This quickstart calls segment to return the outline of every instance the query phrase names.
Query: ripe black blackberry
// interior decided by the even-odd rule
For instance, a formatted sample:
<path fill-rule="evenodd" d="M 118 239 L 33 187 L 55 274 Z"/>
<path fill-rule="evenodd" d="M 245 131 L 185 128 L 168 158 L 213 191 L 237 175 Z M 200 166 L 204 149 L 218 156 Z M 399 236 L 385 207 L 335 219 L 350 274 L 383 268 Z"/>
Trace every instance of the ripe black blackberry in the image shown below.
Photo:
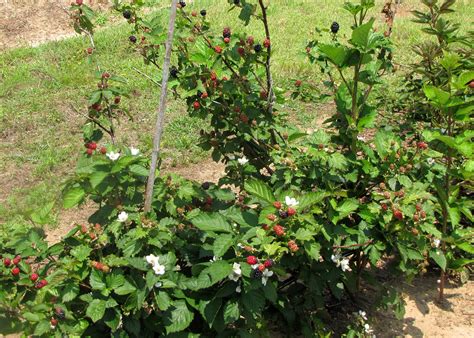
<path fill-rule="evenodd" d="M 123 15 L 124 18 L 128 20 L 129 19 L 131 18 L 132 14 L 129 10 L 124 10 Z"/>
<path fill-rule="evenodd" d="M 170 74 L 172 78 L 177 78 L 178 76 L 179 71 L 178 70 L 175 66 L 172 66 L 170 70 Z"/>
<path fill-rule="evenodd" d="M 230 38 L 231 36 L 231 31 L 229 27 L 225 27 L 227 28 L 224 28 L 223 33 L 223 37 L 226 38 Z"/>
<path fill-rule="evenodd" d="M 335 34 L 337 34 L 340 28 L 339 24 L 337 22 L 333 22 L 330 28 L 332 33 Z"/>
<path fill-rule="evenodd" d="M 261 52 L 262 48 L 261 44 L 256 44 L 254 47 L 255 52 L 257 52 L 257 53 Z"/>
<path fill-rule="evenodd" d="M 203 190 L 208 190 L 210 188 L 211 184 L 210 182 L 203 182 L 201 186 Z"/>
<path fill-rule="evenodd" d="M 207 11 L 204 9 L 200 11 L 201 16 L 205 17 L 207 15 Z"/>
<path fill-rule="evenodd" d="M 132 43 L 136 43 L 137 42 L 137 38 L 133 35 L 132 34 L 129 38 L 129 41 Z"/>
<path fill-rule="evenodd" d="M 280 218 L 284 219 L 288 218 L 288 212 L 281 210 L 279 212 Z"/>
<path fill-rule="evenodd" d="M 241 4 L 240 3 L 240 0 L 234 0 L 234 4 L 237 5 Z"/>
<path fill-rule="evenodd" d="M 251 278 L 258 279 L 262 277 L 263 275 L 263 273 L 257 268 L 251 271 Z"/>
<path fill-rule="evenodd" d="M 179 1 L 179 6 L 180 4 L 181 8 L 184 8 L 186 6 L 186 2 L 184 1 Z"/>

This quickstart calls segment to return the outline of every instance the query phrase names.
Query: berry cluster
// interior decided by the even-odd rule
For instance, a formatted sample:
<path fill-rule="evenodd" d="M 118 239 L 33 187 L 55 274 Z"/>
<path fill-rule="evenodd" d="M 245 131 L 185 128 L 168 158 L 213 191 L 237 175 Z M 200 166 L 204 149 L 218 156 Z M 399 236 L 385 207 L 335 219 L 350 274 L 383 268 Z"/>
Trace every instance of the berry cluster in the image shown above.
<path fill-rule="evenodd" d="M 3 264 L 5 268 L 11 268 L 10 272 L 12 276 L 17 277 L 19 276 L 22 270 L 20 264 L 22 260 L 21 256 L 18 255 L 13 258 L 14 259 L 6 257 L 3 260 Z M 39 277 L 40 277 L 37 273 L 33 272 L 29 276 L 30 281 L 34 283 L 35 284 L 33 284 L 35 288 L 40 289 L 47 285 L 47 281 L 43 279 L 38 281 Z M 28 271 L 29 269 L 27 265 Z"/>
<path fill-rule="evenodd" d="M 251 277 L 251 278 L 258 279 L 263 278 L 264 274 L 269 275 L 268 273 L 268 269 L 272 267 L 274 265 L 274 261 L 271 259 L 266 259 L 263 263 L 255 256 L 248 256 L 246 260 L 247 263 L 252 266 Z"/>
<path fill-rule="evenodd" d="M 100 235 L 102 233 L 102 229 L 101 225 L 97 223 L 98 224 L 86 226 L 85 224 L 80 225 L 80 230 L 81 234 L 86 235 L 92 240 L 95 240 L 99 234 Z"/>
<path fill-rule="evenodd" d="M 107 153 L 107 149 L 104 145 L 99 148 L 96 142 L 90 141 L 92 142 L 89 142 L 85 143 L 86 150 L 86 154 L 89 156 L 93 155 L 94 151 L 98 151 L 101 154 L 105 155 Z"/>

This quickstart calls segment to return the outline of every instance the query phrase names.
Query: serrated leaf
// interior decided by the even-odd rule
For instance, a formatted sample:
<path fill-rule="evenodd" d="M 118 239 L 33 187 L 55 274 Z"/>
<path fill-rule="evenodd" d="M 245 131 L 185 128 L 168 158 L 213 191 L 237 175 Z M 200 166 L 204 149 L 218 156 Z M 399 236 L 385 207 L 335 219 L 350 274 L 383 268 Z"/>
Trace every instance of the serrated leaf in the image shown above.
<path fill-rule="evenodd" d="M 102 319 L 105 313 L 106 307 L 106 302 L 103 300 L 98 299 L 94 299 L 89 305 L 86 310 L 86 314 L 94 323 Z"/>
<path fill-rule="evenodd" d="M 168 334 L 185 330 L 191 323 L 194 317 L 194 313 L 189 310 L 184 300 L 177 300 L 173 305 L 172 309 L 169 313 L 169 317 L 166 319 L 165 324 L 166 330 Z"/>
<path fill-rule="evenodd" d="M 63 204 L 64 208 L 71 208 L 79 204 L 83 199 L 85 195 L 85 191 L 80 187 L 76 187 L 68 190 L 64 196 L 64 199 Z"/>
<path fill-rule="evenodd" d="M 274 203 L 275 199 L 274 195 L 270 187 L 265 183 L 259 180 L 255 179 L 250 179 L 252 180 L 248 180 L 245 184 L 245 190 L 250 194 L 260 199 L 269 203 Z"/>
<path fill-rule="evenodd" d="M 240 315 L 240 312 L 239 307 L 237 302 L 230 301 L 225 305 L 224 312 L 224 320 L 225 324 L 229 324 L 234 322 L 239 319 Z"/>
<path fill-rule="evenodd" d="M 232 235 L 222 235 L 218 237 L 217 237 L 215 241 L 214 240 L 213 249 L 214 255 L 217 257 L 222 257 L 232 245 L 234 241 L 234 239 Z"/>
<path fill-rule="evenodd" d="M 232 229 L 229 223 L 225 219 L 222 215 L 215 213 L 199 213 L 197 216 L 191 219 L 192 224 L 202 231 L 225 232 L 232 232 Z"/>
<path fill-rule="evenodd" d="M 437 249 L 430 250 L 430 254 L 429 252 L 430 258 L 432 258 L 441 268 L 441 269 L 445 271 L 446 269 L 447 261 L 445 256 L 441 250 Z"/>

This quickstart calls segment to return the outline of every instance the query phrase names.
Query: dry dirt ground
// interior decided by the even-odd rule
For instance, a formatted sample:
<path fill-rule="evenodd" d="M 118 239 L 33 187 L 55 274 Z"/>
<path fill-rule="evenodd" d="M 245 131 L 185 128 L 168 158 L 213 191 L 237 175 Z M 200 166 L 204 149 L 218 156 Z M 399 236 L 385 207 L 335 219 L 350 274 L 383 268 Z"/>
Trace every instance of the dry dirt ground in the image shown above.
<path fill-rule="evenodd" d="M 388 282 L 395 286 L 402 292 L 407 303 L 405 318 L 400 321 L 382 312 L 373 313 L 371 318 L 378 337 L 438 337 L 453 338 L 474 337 L 474 281 L 461 286 L 450 283 L 446 291 L 447 299 L 442 305 L 435 302 L 437 290 L 437 276 L 428 276 L 418 278 L 411 285 L 397 279 Z M 63 9 L 71 1 L 63 0 L 0 0 L 0 50 L 23 45 L 37 45 L 43 42 L 67 37 L 75 34 L 69 24 L 68 16 Z M 205 160 L 201 163 L 180 168 L 172 168 L 173 172 L 198 181 L 211 181 L 215 182 L 225 173 L 222 165 L 216 164 L 209 160 Z M 48 230 L 48 241 L 57 242 L 77 222 L 85 222 L 93 209 L 94 205 L 86 205 L 81 208 L 65 211 L 59 216 L 59 228 Z M 92 6 L 106 6 L 107 0 L 91 0 Z M 18 183 L 14 180 L 9 180 L 12 187 Z M 402 7 L 401 16 L 406 14 Z"/>

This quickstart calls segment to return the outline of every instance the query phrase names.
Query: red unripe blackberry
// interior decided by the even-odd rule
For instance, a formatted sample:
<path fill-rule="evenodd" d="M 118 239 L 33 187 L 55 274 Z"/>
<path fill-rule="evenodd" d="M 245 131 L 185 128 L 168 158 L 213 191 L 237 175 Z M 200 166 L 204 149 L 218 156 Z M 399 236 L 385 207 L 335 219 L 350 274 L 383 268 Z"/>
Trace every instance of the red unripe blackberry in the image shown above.
<path fill-rule="evenodd" d="M 108 72 L 104 72 L 102 75 L 102 78 L 106 79 L 110 78 L 110 74 Z"/>
<path fill-rule="evenodd" d="M 273 206 L 278 209 L 281 209 L 282 205 L 282 203 L 278 201 L 277 201 L 273 203 Z"/>
<path fill-rule="evenodd" d="M 222 53 L 222 47 L 218 46 L 215 46 L 214 48 L 215 52 L 219 54 Z"/>
<path fill-rule="evenodd" d="M 87 54 L 90 55 L 93 53 L 93 49 L 94 48 L 90 47 L 86 49 Z"/>
<path fill-rule="evenodd" d="M 385 212 L 386 210 L 387 212 L 388 208 L 387 204 L 383 203 L 382 202 L 381 207 Z"/>
<path fill-rule="evenodd" d="M 390 192 L 386 191 L 387 192 L 383 192 L 385 193 L 383 194 L 386 199 L 390 199 L 391 197 L 391 196 Z"/>
<path fill-rule="evenodd" d="M 21 259 L 21 258 L 18 254 L 12 261 L 14 265 L 18 265 L 20 263 Z"/>
<path fill-rule="evenodd" d="M 428 144 L 425 142 L 420 141 L 420 142 L 417 143 L 417 145 L 418 149 L 422 150 L 426 150 L 428 148 Z"/>
<path fill-rule="evenodd" d="M 269 226 L 267 224 L 263 224 L 262 227 L 264 230 L 269 230 Z"/>
<path fill-rule="evenodd" d="M 107 151 L 106 147 L 101 147 L 100 149 L 100 153 L 105 155 Z"/>
<path fill-rule="evenodd" d="M 302 81 L 300 80 L 296 80 L 295 85 L 296 87 L 300 87 L 302 85 Z"/>
<path fill-rule="evenodd" d="M 474 89 L 474 80 L 470 82 L 468 86 L 472 89 Z"/>
<path fill-rule="evenodd" d="M 266 267 L 265 266 L 264 264 L 260 264 L 258 267 L 258 270 L 262 272 L 264 271 Z"/>
<path fill-rule="evenodd" d="M 56 327 L 58 324 L 58 320 L 55 318 L 51 318 L 50 322 L 51 326 Z"/>
<path fill-rule="evenodd" d="M 273 230 L 278 237 L 284 236 L 285 234 L 284 229 L 283 227 L 279 225 L 275 225 L 273 228 Z"/>
<path fill-rule="evenodd" d="M 403 216 L 404 218 L 402 211 L 401 211 L 397 209 L 393 211 L 393 215 L 396 219 L 401 220 L 403 220 Z"/>
<path fill-rule="evenodd" d="M 115 97 L 114 102 L 115 104 L 119 104 L 121 102 L 121 98 L 122 97 L 119 96 Z"/>
<path fill-rule="evenodd" d="M 422 205 L 418 203 L 417 205 L 416 203 L 416 209 L 417 211 L 421 211 L 422 209 Z"/>
<path fill-rule="evenodd" d="M 426 212 L 422 210 L 420 213 L 420 215 L 424 220 L 426 217 Z"/>
<path fill-rule="evenodd" d="M 30 276 L 30 279 L 32 282 L 36 282 L 39 277 L 40 276 L 36 273 L 32 273 Z"/>
<path fill-rule="evenodd" d="M 224 42 L 227 44 L 231 43 L 230 42 L 230 38 L 226 37 L 225 39 L 224 37 Z"/>
<path fill-rule="evenodd" d="M 97 148 L 97 144 L 94 142 L 90 142 L 88 148 L 94 150 L 98 149 Z"/>
<path fill-rule="evenodd" d="M 264 47 L 268 49 L 271 45 L 271 43 L 270 38 L 269 40 L 268 38 L 264 40 L 263 45 Z"/>
<path fill-rule="evenodd" d="M 256 257 L 254 256 L 248 256 L 246 260 L 249 265 L 252 265 L 257 264 L 258 261 Z"/>
<path fill-rule="evenodd" d="M 80 6 L 83 4 L 83 0 L 76 0 L 76 4 Z"/>
<path fill-rule="evenodd" d="M 240 121 L 243 123 L 247 124 L 249 121 L 249 119 L 247 115 L 243 113 L 242 112 L 239 116 Z"/>
<path fill-rule="evenodd" d="M 296 210 L 290 207 L 287 212 L 288 214 L 288 216 L 293 216 L 297 213 Z"/>
<path fill-rule="evenodd" d="M 245 49 L 243 47 L 239 47 L 237 50 L 240 56 L 243 57 L 245 54 Z"/>
<path fill-rule="evenodd" d="M 274 263 L 272 259 L 267 259 L 264 263 L 265 267 L 268 268 L 272 267 Z"/>
<path fill-rule="evenodd" d="M 14 267 L 11 271 L 12 275 L 15 276 L 19 275 L 20 273 L 20 269 L 18 267 Z"/>
<path fill-rule="evenodd" d="M 269 214 L 267 217 L 268 220 L 272 221 L 272 222 L 276 220 L 276 216 L 273 214 Z"/>
<path fill-rule="evenodd" d="M 205 92 L 201 94 L 201 98 L 203 99 L 207 99 L 208 98 L 208 94 L 209 93 Z"/>
<path fill-rule="evenodd" d="M 197 101 L 196 100 L 193 104 L 194 109 L 197 110 L 201 107 L 200 103 Z"/>
<path fill-rule="evenodd" d="M 198 13 L 196 11 L 192 11 L 191 15 L 194 17 L 198 17 L 197 16 Z"/>
<path fill-rule="evenodd" d="M 48 283 L 47 281 L 43 279 L 43 280 L 40 281 L 35 284 L 35 288 L 40 289 L 47 285 Z"/>
<path fill-rule="evenodd" d="M 89 148 L 86 150 L 87 155 L 89 156 L 93 155 L 93 149 Z"/>
<path fill-rule="evenodd" d="M 254 42 L 254 38 L 253 36 L 249 36 L 248 38 L 247 36 L 247 44 L 251 46 L 253 46 Z"/>
<path fill-rule="evenodd" d="M 212 70 L 210 77 L 212 81 L 216 81 L 217 79 L 217 74 L 213 71 Z"/>
<path fill-rule="evenodd" d="M 419 221 L 419 216 L 416 214 L 414 214 L 413 219 L 416 223 L 417 222 Z"/>

